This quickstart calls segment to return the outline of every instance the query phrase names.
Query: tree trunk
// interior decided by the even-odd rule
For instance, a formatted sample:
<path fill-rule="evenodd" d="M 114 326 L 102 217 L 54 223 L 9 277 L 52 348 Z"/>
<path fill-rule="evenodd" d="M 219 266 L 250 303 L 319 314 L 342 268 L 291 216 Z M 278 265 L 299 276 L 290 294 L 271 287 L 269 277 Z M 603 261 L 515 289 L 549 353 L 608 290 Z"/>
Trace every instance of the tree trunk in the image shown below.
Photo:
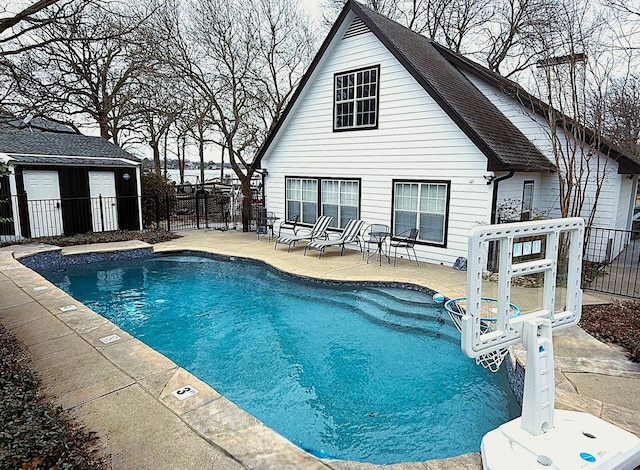
<path fill-rule="evenodd" d="M 161 167 L 160 154 L 158 142 L 154 141 L 151 141 L 150 144 L 153 153 L 154 167 L 155 173 L 159 176 L 161 176 Z"/>
<path fill-rule="evenodd" d="M 242 184 L 243 201 L 242 210 L 242 218 L 243 232 L 249 232 L 252 216 L 252 206 L 253 204 L 251 187 L 250 182 L 250 178 L 243 178 L 241 182 Z"/>
<path fill-rule="evenodd" d="M 204 152 L 204 139 L 201 133 L 199 143 L 199 151 L 200 169 L 200 173 L 201 183 L 204 184 L 205 182 L 205 174 L 204 169 L 205 171 Z"/>

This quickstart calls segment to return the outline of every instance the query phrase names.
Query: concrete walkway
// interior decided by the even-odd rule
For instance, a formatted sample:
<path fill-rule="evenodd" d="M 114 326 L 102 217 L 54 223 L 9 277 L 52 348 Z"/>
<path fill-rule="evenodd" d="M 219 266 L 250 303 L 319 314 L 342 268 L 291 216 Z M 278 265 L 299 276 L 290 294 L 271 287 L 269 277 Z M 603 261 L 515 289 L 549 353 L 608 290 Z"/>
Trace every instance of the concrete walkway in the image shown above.
<path fill-rule="evenodd" d="M 16 260 L 35 251 L 61 250 L 55 246 L 29 245 L 0 249 L 0 321 L 26 344 L 45 388 L 60 404 L 99 435 L 115 469 L 229 469 L 242 468 L 265 469 L 315 469 L 356 470 L 378 468 L 405 470 L 482 468 L 479 452 L 450 459 L 380 466 L 351 462 L 315 459 L 241 410 L 198 379 L 64 293 Z M 153 246 L 156 252 L 193 250 L 260 259 L 282 270 L 304 276 L 340 280 L 392 281 L 422 285 L 450 297 L 465 296 L 466 274 L 447 267 L 423 263 L 419 268 L 400 259 L 397 266 L 364 262 L 359 252 L 348 250 L 342 258 L 334 249 L 318 260 L 316 251 L 302 257 L 302 248 L 295 248 L 288 254 L 285 247 L 275 251 L 266 238 L 259 242 L 255 234 L 230 231 L 200 230 L 180 233 L 182 238 Z M 556 378 L 556 408 L 585 410 L 640 436 L 640 366 L 627 361 L 623 351 L 596 341 L 577 327 L 555 334 Z M 63 248 L 62 255 L 149 247 L 139 241 Z M 174 393 L 186 386 L 199 392 L 181 401 Z M 605 303 L 610 299 L 586 294 L 585 303 Z M 514 356 L 523 359 L 523 350 L 514 347 Z"/>

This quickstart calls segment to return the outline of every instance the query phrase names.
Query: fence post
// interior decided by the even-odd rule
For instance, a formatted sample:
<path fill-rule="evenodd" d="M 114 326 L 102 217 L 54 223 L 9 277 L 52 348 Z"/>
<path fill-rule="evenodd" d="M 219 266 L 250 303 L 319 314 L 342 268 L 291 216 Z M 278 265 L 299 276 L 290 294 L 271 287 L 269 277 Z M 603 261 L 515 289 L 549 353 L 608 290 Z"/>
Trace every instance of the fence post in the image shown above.
<path fill-rule="evenodd" d="M 195 200 L 196 224 L 196 228 L 199 229 L 200 227 L 200 223 L 199 204 L 199 200 L 198 195 L 199 191 L 197 190 L 196 189 L 195 196 Z"/>
<path fill-rule="evenodd" d="M 105 228 L 104 221 L 104 216 L 103 203 L 103 199 L 101 194 L 100 192 L 99 197 L 100 215 L 101 227 L 101 231 L 104 231 L 104 226 Z"/>
<path fill-rule="evenodd" d="M 169 197 L 168 193 L 165 193 L 165 199 L 166 213 L 167 227 L 167 231 L 171 231 L 170 216 Z"/>
<path fill-rule="evenodd" d="M 204 210 L 205 224 L 205 228 L 209 228 L 208 215 L 208 194 L 203 188 L 204 204 L 203 203 Z"/>

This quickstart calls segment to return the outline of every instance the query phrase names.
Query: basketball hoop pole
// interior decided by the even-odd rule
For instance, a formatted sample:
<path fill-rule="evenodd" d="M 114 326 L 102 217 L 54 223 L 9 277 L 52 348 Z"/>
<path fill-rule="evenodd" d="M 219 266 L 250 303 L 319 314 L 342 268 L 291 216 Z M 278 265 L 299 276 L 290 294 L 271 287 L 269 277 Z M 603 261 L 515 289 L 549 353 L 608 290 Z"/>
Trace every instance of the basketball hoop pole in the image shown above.
<path fill-rule="evenodd" d="M 521 423 L 522 429 L 535 436 L 554 428 L 555 377 L 551 320 L 540 318 L 525 322 L 523 326 L 523 342 L 526 348 L 526 364 Z"/>
<path fill-rule="evenodd" d="M 494 352 L 522 342 L 526 348 L 526 363 L 522 415 L 483 436 L 481 448 L 484 469 L 546 468 L 561 469 L 633 469 L 640 464 L 640 438 L 590 414 L 554 409 L 555 391 L 554 364 L 552 330 L 575 326 L 581 317 L 582 293 L 580 288 L 582 257 L 584 238 L 584 221 L 579 218 L 570 218 L 475 227 L 470 233 L 469 240 L 466 310 L 461 319 L 461 346 L 464 353 L 486 367 L 496 370 L 503 358 Z M 543 273 L 543 292 L 541 308 L 515 317 L 511 315 L 511 283 L 512 277 Z M 496 317 L 490 328 L 482 320 L 481 310 L 483 273 L 487 265 L 486 254 L 490 241 L 498 245 L 498 291 Z M 564 248 L 568 245 L 567 259 L 568 263 L 565 306 L 564 311 L 555 312 L 555 294 L 559 247 L 562 242 Z M 517 253 L 524 252 L 524 243 L 533 243 L 525 250 L 534 255 L 520 262 Z M 514 251 L 516 243 L 522 244 Z"/>

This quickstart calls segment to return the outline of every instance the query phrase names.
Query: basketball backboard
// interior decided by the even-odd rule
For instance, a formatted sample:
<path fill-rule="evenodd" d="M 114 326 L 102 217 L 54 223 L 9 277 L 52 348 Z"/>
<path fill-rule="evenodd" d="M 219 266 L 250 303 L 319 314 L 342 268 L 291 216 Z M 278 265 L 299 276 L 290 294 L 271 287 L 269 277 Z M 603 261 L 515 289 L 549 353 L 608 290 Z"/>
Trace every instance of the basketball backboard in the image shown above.
<path fill-rule="evenodd" d="M 522 342 L 523 322 L 537 318 L 549 318 L 553 329 L 565 328 L 577 324 L 581 315 L 582 293 L 580 286 L 584 224 L 582 218 L 570 218 L 480 226 L 472 229 L 469 238 L 466 314 L 462 318 L 462 349 L 467 356 L 477 358 L 496 350 Z M 536 275 L 539 283 L 521 295 L 541 298 L 541 304 L 529 312 L 512 299 L 512 285 L 516 279 Z M 556 291 L 559 264 L 564 268 L 561 283 L 566 291 L 565 301 L 561 309 L 556 308 Z M 493 297 L 497 299 L 494 313 L 496 319 L 490 323 L 482 320 L 487 317 L 483 310 L 483 297 Z M 496 295 L 485 295 L 487 273 L 491 267 L 497 274 L 493 288 Z M 520 315 L 513 315 L 513 304 L 519 307 Z"/>

